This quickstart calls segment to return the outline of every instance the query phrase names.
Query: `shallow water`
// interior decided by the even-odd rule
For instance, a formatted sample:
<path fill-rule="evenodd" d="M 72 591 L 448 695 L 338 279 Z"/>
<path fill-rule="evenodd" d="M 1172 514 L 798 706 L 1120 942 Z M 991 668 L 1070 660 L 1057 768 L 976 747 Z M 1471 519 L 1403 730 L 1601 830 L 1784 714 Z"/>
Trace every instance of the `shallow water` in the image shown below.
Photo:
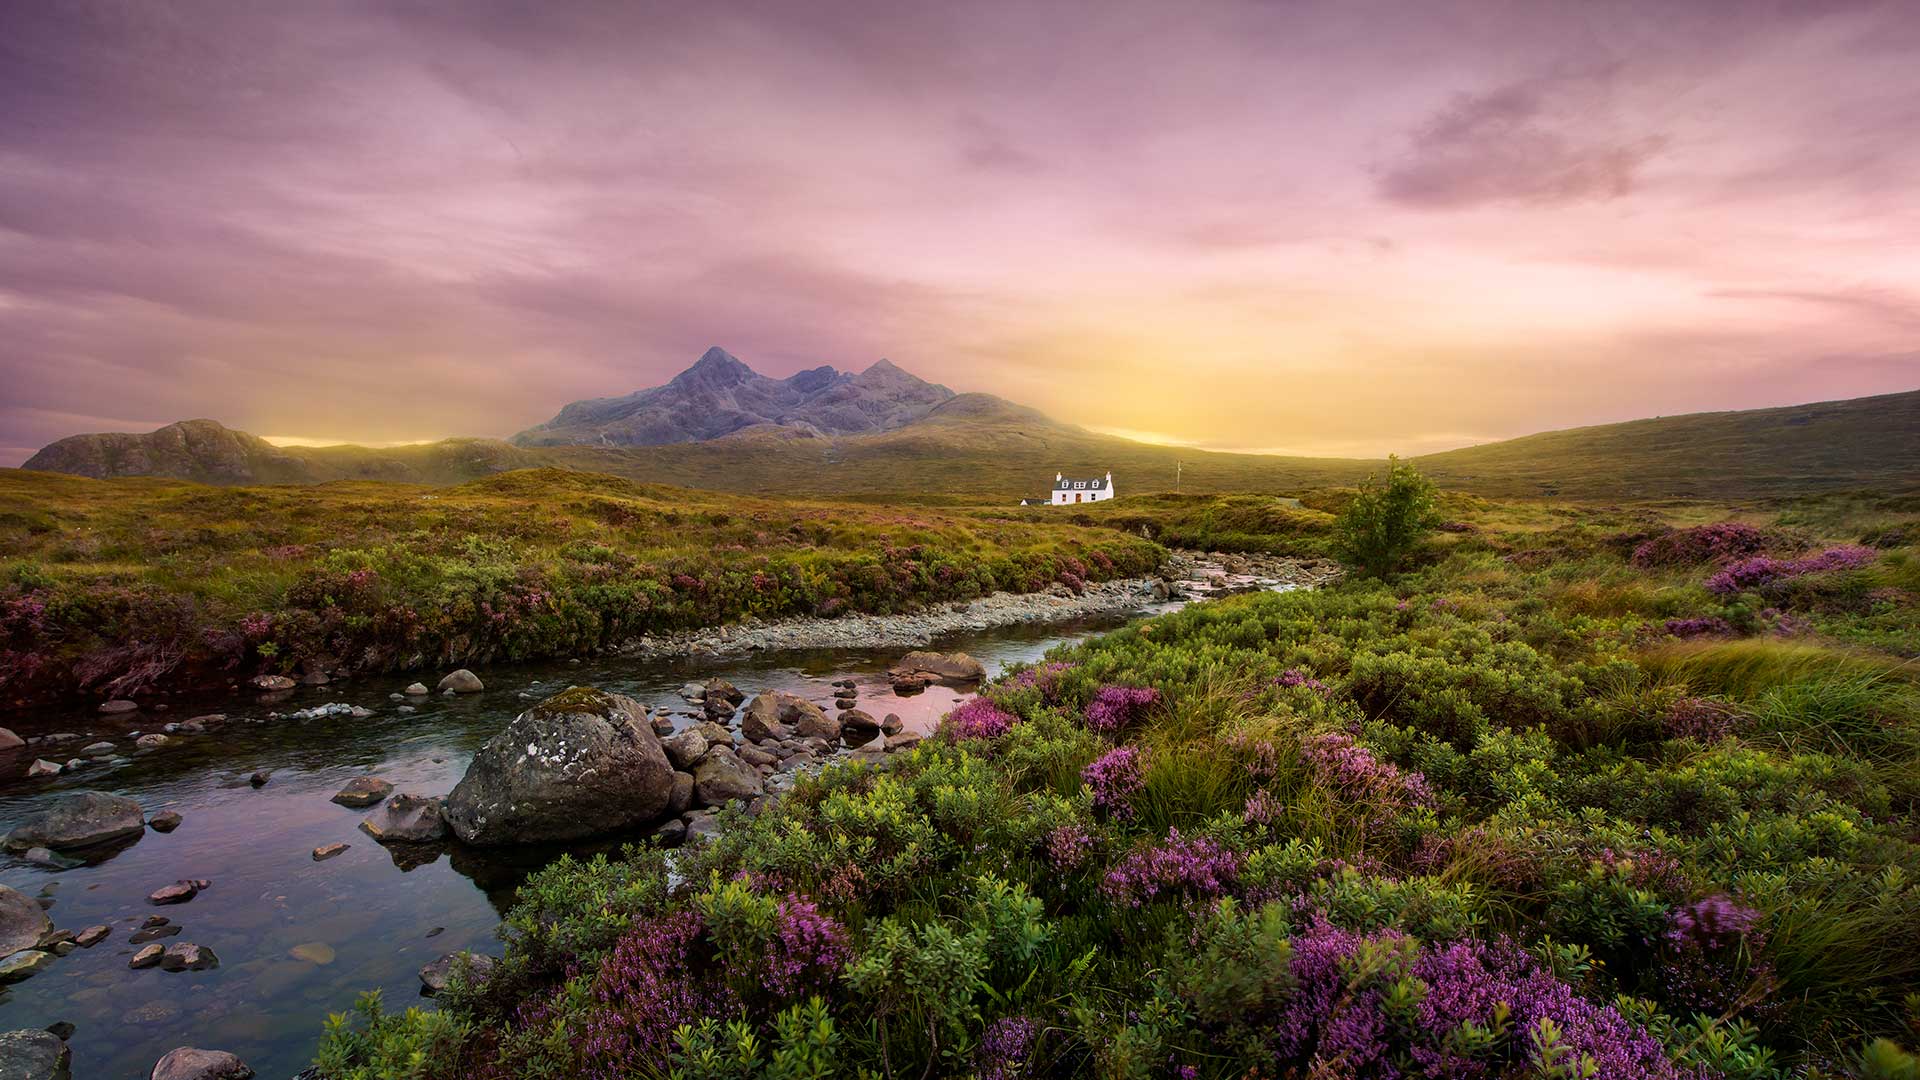
<path fill-rule="evenodd" d="M 379 988 L 392 1010 L 420 1003 L 417 970 L 446 951 L 500 952 L 494 929 L 524 876 L 565 849 L 496 854 L 453 846 L 420 865 L 407 865 L 356 828 L 365 812 L 329 802 L 347 779 L 372 772 L 395 783 L 396 790 L 443 795 L 458 781 L 474 751 L 535 698 L 578 683 L 626 693 L 649 706 L 687 709 L 676 691 L 688 681 L 724 676 L 748 694 L 779 688 L 830 703 L 830 679 L 858 679 L 862 707 L 877 716 L 892 711 L 923 732 L 960 698 L 941 686 L 907 699 L 892 694 L 883 670 L 905 650 L 784 652 L 721 660 L 636 661 L 615 659 L 484 669 L 485 694 L 424 699 L 415 715 L 398 714 L 388 695 L 412 680 L 411 676 L 371 677 L 295 691 L 266 705 L 256 695 L 172 701 L 168 710 L 116 718 L 77 714 L 6 718 L 23 737 L 57 731 L 112 733 L 120 757 L 50 781 L 22 779 L 30 754 L 0 762 L 0 833 L 59 793 L 93 788 L 134 797 L 149 814 L 173 808 L 186 819 L 171 835 L 149 831 L 128 847 L 59 872 L 0 855 L 0 884 L 55 900 L 49 914 L 60 929 L 109 923 L 113 935 L 91 949 L 77 949 L 35 977 L 0 991 L 0 1030 L 73 1022 L 74 1077 L 144 1079 L 159 1056 L 180 1045 L 233 1051 L 269 1080 L 291 1076 L 309 1064 L 324 1013 L 348 1009 L 362 990 Z M 967 651 L 995 670 L 1118 623 L 1102 622 L 999 629 L 942 640 L 937 647 Z M 162 943 L 192 942 L 213 948 L 221 966 L 206 972 L 130 971 L 128 935 L 150 914 L 166 915 L 185 929 Z M 341 701 L 374 709 L 373 718 L 235 723 L 155 749 L 135 752 L 128 733 L 206 713 L 252 718 Z M 148 892 L 181 878 L 210 878 L 213 885 L 186 904 L 157 908 L 146 903 Z M 311 849 L 333 841 L 351 844 L 346 853 L 316 864 Z M 58 760 L 75 757 L 88 738 L 45 753 Z M 255 770 L 272 770 L 269 784 L 256 791 L 246 780 Z"/>

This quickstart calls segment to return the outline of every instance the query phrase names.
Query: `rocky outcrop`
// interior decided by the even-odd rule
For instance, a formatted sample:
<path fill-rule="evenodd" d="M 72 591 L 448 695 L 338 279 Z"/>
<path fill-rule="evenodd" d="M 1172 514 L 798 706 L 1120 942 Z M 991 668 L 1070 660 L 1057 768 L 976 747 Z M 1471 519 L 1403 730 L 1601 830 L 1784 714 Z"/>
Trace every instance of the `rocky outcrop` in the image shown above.
<path fill-rule="evenodd" d="M 46 1030 L 28 1029 L 0 1033 L 0 1080 L 70 1080 L 71 1052 L 63 1040 Z"/>
<path fill-rule="evenodd" d="M 240 1059 L 229 1052 L 191 1048 L 179 1048 L 169 1052 L 158 1061 L 151 1071 L 149 1080 L 250 1080 L 257 1074 Z"/>
<path fill-rule="evenodd" d="M 8 836 L 7 846 L 18 851 L 41 846 L 56 851 L 85 848 L 140 835 L 146 830 L 144 816 L 138 803 L 129 798 L 85 790 L 58 797 L 44 809 L 21 822 Z"/>
<path fill-rule="evenodd" d="M 672 792 L 674 771 L 641 706 L 628 697 L 577 686 L 550 697 L 519 715 L 476 754 L 466 773 L 447 799 L 446 817 L 460 839 L 470 844 L 495 845 L 578 839 L 648 824 L 663 815 Z"/>
<path fill-rule="evenodd" d="M 0 957 L 32 947 L 52 928 L 51 921 L 37 902 L 31 898 L 8 886 L 0 885 Z"/>

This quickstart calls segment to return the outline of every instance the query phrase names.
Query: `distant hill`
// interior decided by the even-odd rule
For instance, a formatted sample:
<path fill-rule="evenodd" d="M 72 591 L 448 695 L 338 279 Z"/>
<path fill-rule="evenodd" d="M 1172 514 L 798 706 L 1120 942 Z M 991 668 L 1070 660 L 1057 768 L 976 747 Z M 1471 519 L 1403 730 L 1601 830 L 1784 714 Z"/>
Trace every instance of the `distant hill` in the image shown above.
<path fill-rule="evenodd" d="M 96 477 L 163 476 L 220 484 L 313 483 L 347 479 L 449 484 L 528 467 L 555 466 L 655 483 L 745 493 L 911 502 L 1008 502 L 1043 493 L 1054 472 L 1114 473 L 1118 496 L 1179 490 L 1195 494 L 1290 491 L 1355 484 L 1380 464 L 1364 460 L 1223 453 L 1147 444 L 1087 431 L 989 394 L 954 394 L 883 361 L 855 375 L 823 368 L 775 381 L 715 348 L 666 385 L 623 397 L 573 403 L 550 422 L 515 436 L 521 445 L 489 439 L 452 439 L 420 446 L 284 448 L 208 420 L 183 421 L 152 433 L 83 435 L 55 442 L 28 461 L 26 468 Z M 1550 432 L 1413 459 L 1445 487 L 1491 495 L 1597 498 L 1746 498 L 1848 488 L 1920 489 L 1920 391 L 1793 407 L 1687 415 Z"/>
<path fill-rule="evenodd" d="M 253 435 L 204 418 L 173 423 L 150 433 L 103 433 L 72 436 L 48 445 L 23 464 L 25 469 L 100 478 L 159 477 L 183 479 L 212 484 L 306 484 L 348 479 L 447 484 L 541 464 L 540 459 L 499 440 L 463 438 L 413 446 L 374 448 L 356 446 L 278 447 Z"/>
<path fill-rule="evenodd" d="M 1497 495 L 1534 495 L 1557 492 L 1588 497 L 1673 498 L 1764 495 L 1849 488 L 1910 488 L 1920 485 L 1920 390 L 1902 393 L 1774 408 L 1681 415 L 1548 432 L 1416 458 L 1418 466 L 1442 485 Z"/>
<path fill-rule="evenodd" d="M 915 422 L 956 395 L 948 388 L 923 381 L 884 359 L 855 374 L 821 366 L 779 380 L 761 375 L 717 345 L 666 384 L 619 397 L 584 400 L 565 405 L 553 420 L 517 434 L 510 441 L 522 447 L 573 445 L 645 446 L 704 441 L 765 425 L 794 427 L 811 434 L 856 435 L 890 430 Z"/>

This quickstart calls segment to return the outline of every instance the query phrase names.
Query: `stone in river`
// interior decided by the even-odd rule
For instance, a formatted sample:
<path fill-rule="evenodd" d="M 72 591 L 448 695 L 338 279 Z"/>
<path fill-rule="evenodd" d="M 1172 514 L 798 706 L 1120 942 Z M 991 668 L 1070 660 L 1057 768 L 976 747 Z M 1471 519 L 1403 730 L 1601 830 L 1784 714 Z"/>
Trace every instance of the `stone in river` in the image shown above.
<path fill-rule="evenodd" d="M 312 852 L 312 860 L 317 861 L 323 861 L 343 853 L 351 847 L 345 842 L 334 842 L 316 847 Z"/>
<path fill-rule="evenodd" d="M 51 965 L 55 958 L 52 953 L 34 949 L 24 949 L 13 954 L 0 961 L 0 985 L 23 981 Z"/>
<path fill-rule="evenodd" d="M 460 694 L 477 693 L 484 690 L 484 683 L 470 670 L 462 668 L 450 673 L 438 683 L 438 689 L 443 692 L 450 691 Z"/>
<path fill-rule="evenodd" d="M 648 824 L 663 816 L 672 793 L 674 769 L 648 722 L 646 709 L 629 697 L 576 686 L 556 694 L 520 714 L 477 752 L 463 777 L 447 798 L 445 814 L 458 838 L 470 844 L 494 845 L 575 839 Z"/>
<path fill-rule="evenodd" d="M 294 946 L 288 954 L 296 959 L 319 965 L 331 964 L 336 957 L 336 950 L 331 946 L 322 942 L 310 942 Z"/>
<path fill-rule="evenodd" d="M 98 707 L 98 711 L 103 714 L 121 714 L 137 711 L 139 707 L 137 703 L 127 699 L 114 699 L 103 703 Z"/>
<path fill-rule="evenodd" d="M 840 714 L 839 719 L 842 729 L 842 735 L 850 740 L 864 741 L 881 732 L 883 726 L 869 714 L 859 708 L 851 708 Z"/>
<path fill-rule="evenodd" d="M 36 901 L 8 886 L 0 885 L 0 956 L 33 947 L 52 927 L 51 921 Z"/>
<path fill-rule="evenodd" d="M 155 967 L 159 965 L 165 952 L 165 946 L 156 943 L 146 945 L 138 950 L 129 961 L 129 968 L 136 970 Z"/>
<path fill-rule="evenodd" d="M 404 690 L 403 694 L 411 696 L 426 696 L 430 693 L 429 689 L 422 683 L 416 682 L 408 685 Z"/>
<path fill-rule="evenodd" d="M 393 784 L 377 777 L 362 776 L 351 779 L 332 798 L 332 802 L 346 806 L 360 808 L 371 806 L 387 798 L 393 792 Z"/>
<path fill-rule="evenodd" d="M 910 731 L 903 731 L 887 736 L 884 748 L 889 752 L 900 752 L 909 751 L 919 746 L 923 739 L 922 733 Z"/>
<path fill-rule="evenodd" d="M 82 947 L 90 948 L 109 936 L 112 928 L 103 924 L 96 924 L 81 930 L 75 937 L 75 943 Z"/>
<path fill-rule="evenodd" d="M 129 798 L 85 790 L 60 796 L 37 813 L 29 816 L 8 835 L 7 847 L 18 850 L 39 846 L 59 851 L 84 848 L 143 834 L 145 830 L 144 816 L 138 803 Z"/>
<path fill-rule="evenodd" d="M 666 815 L 676 817 L 691 808 L 693 802 L 696 782 L 693 776 L 686 772 L 676 771 L 673 777 L 673 785 L 667 807 L 664 812 Z"/>
<path fill-rule="evenodd" d="M 147 749 L 162 747 L 168 744 L 170 740 L 165 734 L 151 733 L 139 736 L 135 741 L 136 748 Z"/>
<path fill-rule="evenodd" d="M 183 821 L 182 815 L 176 811 L 168 810 L 154 814 L 147 823 L 154 831 L 162 833 L 172 833 Z"/>
<path fill-rule="evenodd" d="M 699 731 L 690 730 L 661 739 L 661 743 L 663 750 L 675 769 L 684 770 L 692 768 L 708 751 L 708 741 Z"/>
<path fill-rule="evenodd" d="M 81 748 L 81 752 L 90 757 L 108 756 L 116 752 L 118 748 L 113 742 L 107 740 L 95 741 Z"/>
<path fill-rule="evenodd" d="M 25 1029 L 0 1033 L 0 1080 L 68 1080 L 71 1076 L 71 1051 L 61 1038 L 47 1030 Z"/>
<path fill-rule="evenodd" d="M 9 729 L 0 726 L 0 752 L 16 750 L 26 746 L 26 741 Z"/>
<path fill-rule="evenodd" d="M 751 799 L 764 793 L 762 778 L 754 769 L 727 747 L 718 747 L 711 749 L 694 774 L 695 782 L 694 803 L 703 806 L 718 806 L 730 801 Z"/>
<path fill-rule="evenodd" d="M 361 822 L 360 828 L 382 843 L 400 842 L 409 843 L 427 842 L 442 839 L 448 829 L 443 816 L 442 799 L 404 793 L 392 797 Z"/>
<path fill-rule="evenodd" d="M 219 966 L 218 956 L 208 947 L 192 943 L 184 942 L 166 946 L 160 961 L 161 970 L 173 972 L 210 970 Z"/>
<path fill-rule="evenodd" d="M 182 1047 L 169 1052 L 156 1063 L 150 1073 L 149 1080 L 252 1080 L 257 1074 L 240 1059 L 229 1052 Z"/>
<path fill-rule="evenodd" d="M 895 713 L 888 713 L 881 719 L 881 730 L 888 735 L 893 735 L 903 730 L 904 724 L 900 716 Z"/>
<path fill-rule="evenodd" d="M 253 677 L 248 683 L 256 689 L 270 692 L 290 690 L 297 685 L 296 681 L 287 676 L 274 674 L 264 674 Z"/>
<path fill-rule="evenodd" d="M 265 786 L 271 778 L 271 772 L 267 770 L 261 770 L 253 773 L 249 778 L 249 784 L 255 788 L 260 788 Z"/>
<path fill-rule="evenodd" d="M 159 925 L 151 925 L 137 931 L 129 936 L 128 943 L 132 945 L 140 945 L 176 936 L 181 933 L 182 927 L 176 924 L 163 923 Z"/>
<path fill-rule="evenodd" d="M 157 905 L 168 905 L 185 903 L 193 899 L 199 891 L 192 881 L 179 881 L 174 884 L 161 887 L 150 894 L 148 898 L 149 903 Z"/>
<path fill-rule="evenodd" d="M 419 974 L 424 994 L 430 995 L 442 992 L 455 977 L 463 978 L 468 986 L 477 986 L 491 976 L 498 961 L 492 956 L 462 951 L 446 954 L 421 968 Z"/>
<path fill-rule="evenodd" d="M 36 759 L 28 768 L 26 775 L 31 778 L 41 778 L 59 775 L 62 770 L 62 766 L 55 762 L 44 759 Z"/>

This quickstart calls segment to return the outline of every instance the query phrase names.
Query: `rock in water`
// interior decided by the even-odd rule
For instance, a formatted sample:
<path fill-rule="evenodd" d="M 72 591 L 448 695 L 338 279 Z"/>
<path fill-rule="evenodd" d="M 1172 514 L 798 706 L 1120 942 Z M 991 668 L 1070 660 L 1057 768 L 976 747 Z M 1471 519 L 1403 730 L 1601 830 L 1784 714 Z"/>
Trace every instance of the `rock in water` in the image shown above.
<path fill-rule="evenodd" d="M 60 796 L 39 813 L 29 816 L 9 834 L 7 846 L 19 850 L 39 846 L 57 851 L 83 848 L 143 834 L 146 827 L 141 807 L 133 799 L 89 791 Z"/>
<path fill-rule="evenodd" d="M 323 861 L 343 853 L 351 846 L 342 842 L 334 842 L 314 848 L 311 854 L 313 861 Z"/>
<path fill-rule="evenodd" d="M 59 775 L 63 768 L 58 763 L 42 759 L 37 759 L 29 766 L 26 775 L 31 778 L 41 778 Z"/>
<path fill-rule="evenodd" d="M 64 1041 L 49 1031 L 36 1029 L 0 1032 L 0 1080 L 70 1080 L 71 1052 Z"/>
<path fill-rule="evenodd" d="M 13 954 L 0 961 L 0 985 L 18 982 L 31 977 L 52 964 L 55 958 L 52 953 L 33 949 L 24 949 Z"/>
<path fill-rule="evenodd" d="M 157 1062 L 151 1071 L 149 1080 L 252 1080 L 256 1073 L 240 1059 L 229 1052 L 187 1048 L 178 1048 L 169 1052 Z"/>
<path fill-rule="evenodd" d="M 371 806 L 387 798 L 393 792 L 393 784 L 377 777 L 363 776 L 350 779 L 337 794 L 332 797 L 332 802 L 349 807 L 360 808 Z"/>
<path fill-rule="evenodd" d="M 423 683 L 415 682 L 404 688 L 403 694 L 410 696 L 425 696 L 429 694 L 428 688 Z"/>
<path fill-rule="evenodd" d="M 986 677 L 986 669 L 980 661 L 962 652 L 940 653 L 925 651 L 915 651 L 907 654 L 888 673 L 897 681 L 906 678 L 952 683 L 978 682 Z"/>
<path fill-rule="evenodd" d="M 162 833 L 172 833 L 183 821 L 183 816 L 176 811 L 167 810 L 157 813 L 149 819 L 148 824 L 154 831 Z"/>
<path fill-rule="evenodd" d="M 842 728 L 842 735 L 851 743 L 866 742 L 882 731 L 881 723 L 863 710 L 852 708 L 841 713 L 838 718 Z"/>
<path fill-rule="evenodd" d="M 189 942 L 182 942 L 166 947 L 160 959 L 161 970 L 172 972 L 209 970 L 218 967 L 219 959 L 210 948 Z"/>
<path fill-rule="evenodd" d="M 695 784 L 694 803 L 704 806 L 718 806 L 731 801 L 752 799 L 765 793 L 761 775 L 728 747 L 716 747 L 711 749 L 694 773 Z"/>
<path fill-rule="evenodd" d="M 493 845 L 574 839 L 648 824 L 663 815 L 672 792 L 674 770 L 651 727 L 645 708 L 628 697 L 576 686 L 548 698 L 518 716 L 479 751 L 447 800 L 446 817 L 460 839 L 470 844 Z"/>
<path fill-rule="evenodd" d="M 680 770 L 687 770 L 695 766 L 708 750 L 708 741 L 699 731 L 689 730 L 662 739 L 662 747 L 673 766 Z"/>
<path fill-rule="evenodd" d="M 129 961 L 129 968 L 137 970 L 158 966 L 165 952 L 165 946 L 156 943 L 152 943 L 140 948 Z"/>
<path fill-rule="evenodd" d="M 103 703 L 98 707 L 98 711 L 103 714 L 117 714 L 135 712 L 139 707 L 134 701 L 123 699 L 114 699 Z"/>
<path fill-rule="evenodd" d="M 8 886 L 0 885 L 0 956 L 33 947 L 52 927 L 50 919 L 36 901 Z"/>
<path fill-rule="evenodd" d="M 256 689 L 269 692 L 291 690 L 297 685 L 296 681 L 286 675 L 264 674 L 253 677 L 249 682 Z"/>
<path fill-rule="evenodd" d="M 442 992 L 458 972 L 469 986 L 477 986 L 491 976 L 498 960 L 492 956 L 467 952 L 457 952 L 447 954 L 421 968 L 419 972 L 423 993 L 430 995 Z"/>
<path fill-rule="evenodd" d="M 770 691 L 759 695 L 754 699 L 741 723 L 741 732 L 748 740 L 756 742 L 787 737 L 791 732 L 802 735 L 819 734 L 828 738 L 838 738 L 838 722 L 828 717 L 820 708 L 804 698 L 784 691 Z M 830 729 L 833 735 L 822 734 Z"/>
<path fill-rule="evenodd" d="M 186 903 L 195 897 L 199 890 L 194 882 L 185 880 L 159 888 L 148 896 L 149 903 L 156 905 L 169 905 Z"/>
<path fill-rule="evenodd" d="M 450 691 L 461 694 L 482 692 L 484 688 L 482 681 L 470 670 L 462 668 L 451 673 L 440 681 L 437 688 L 442 692 Z"/>
<path fill-rule="evenodd" d="M 360 828 L 382 843 L 422 843 L 443 839 L 447 828 L 441 799 L 403 793 L 392 797 L 361 822 Z"/>
<path fill-rule="evenodd" d="M 26 741 L 9 729 L 0 728 L 0 752 L 20 749 L 26 745 Z"/>

